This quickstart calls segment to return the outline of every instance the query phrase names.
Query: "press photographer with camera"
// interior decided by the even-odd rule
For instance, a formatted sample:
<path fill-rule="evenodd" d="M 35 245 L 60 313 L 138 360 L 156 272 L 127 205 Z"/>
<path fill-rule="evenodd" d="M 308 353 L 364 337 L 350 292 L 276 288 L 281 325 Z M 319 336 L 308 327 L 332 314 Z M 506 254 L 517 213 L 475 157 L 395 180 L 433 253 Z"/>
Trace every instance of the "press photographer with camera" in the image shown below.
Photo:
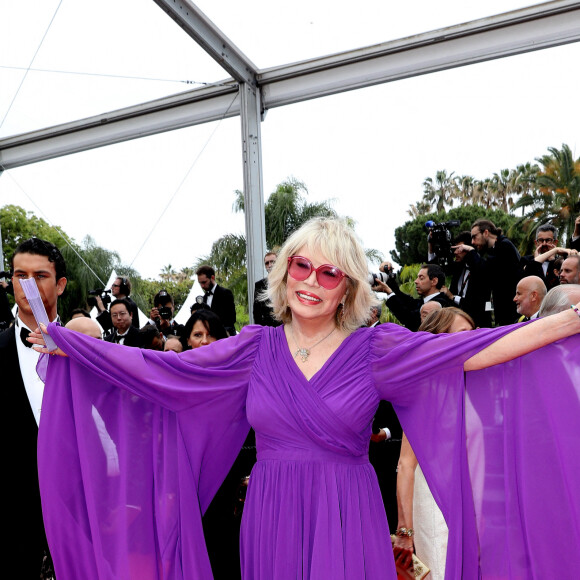
<path fill-rule="evenodd" d="M 452 235 L 451 228 L 457 227 L 461 224 L 459 220 L 452 220 L 438 224 L 430 220 L 425 223 L 424 227 L 428 234 L 428 263 L 432 263 L 437 264 L 443 268 L 445 272 L 449 273 L 448 270 L 450 266 L 454 261 L 454 251 L 452 245 Z"/>
<path fill-rule="evenodd" d="M 443 286 L 442 290 L 449 299 L 457 306 L 470 315 L 473 319 L 477 328 L 490 327 L 492 323 L 490 310 L 486 310 L 486 305 L 491 299 L 491 289 L 483 271 L 483 264 L 479 262 L 468 264 L 466 257 L 470 251 L 476 252 L 472 247 L 471 251 L 466 249 L 471 242 L 471 235 L 470 231 L 464 231 L 456 236 L 451 247 L 453 254 L 453 261 L 450 266 L 452 279 L 449 288 Z M 435 255 L 429 241 L 429 262 Z"/>
<path fill-rule="evenodd" d="M 154 307 L 151 311 L 149 324 L 154 324 L 157 328 L 166 338 L 170 336 L 183 336 L 184 326 L 176 322 L 173 317 L 175 308 L 172 296 L 164 289 L 161 289 L 154 297 Z"/>
<path fill-rule="evenodd" d="M 482 274 L 491 287 L 495 326 L 512 324 L 517 321 L 518 316 L 515 303 L 513 301 L 517 284 L 522 276 L 519 252 L 512 242 L 502 234 L 502 229 L 495 226 L 494 222 L 484 219 L 478 219 L 472 224 L 471 235 L 471 245 L 461 244 L 457 246 L 457 250 L 467 252 L 465 259 L 467 265 L 472 269 L 481 268 Z M 486 258 L 480 255 L 486 251 Z"/>
<path fill-rule="evenodd" d="M 111 300 L 126 299 L 129 304 L 132 321 L 131 325 L 139 329 L 139 317 L 138 308 L 135 302 L 130 298 L 131 288 L 131 281 L 126 277 L 118 276 L 112 285 L 110 290 L 93 290 L 89 292 L 94 301 L 88 300 L 89 304 L 96 307 L 99 313 L 96 318 L 99 323 L 105 332 L 111 331 L 113 327 L 111 316 L 107 308 Z M 112 298 L 108 295 L 111 294 Z"/>
<path fill-rule="evenodd" d="M 419 271 L 418 275 L 414 282 L 419 299 L 402 292 L 398 286 L 395 275 L 389 275 L 388 284 L 376 276 L 372 290 L 387 293 L 386 305 L 402 324 L 410 330 L 415 331 L 419 328 L 421 322 L 420 309 L 427 301 L 434 300 L 442 304 L 442 308 L 454 305 L 441 290 L 445 283 L 445 273 L 439 265 L 433 264 L 424 264 Z M 383 262 L 379 269 L 386 272 L 392 271 L 392 265 L 388 262 Z"/>

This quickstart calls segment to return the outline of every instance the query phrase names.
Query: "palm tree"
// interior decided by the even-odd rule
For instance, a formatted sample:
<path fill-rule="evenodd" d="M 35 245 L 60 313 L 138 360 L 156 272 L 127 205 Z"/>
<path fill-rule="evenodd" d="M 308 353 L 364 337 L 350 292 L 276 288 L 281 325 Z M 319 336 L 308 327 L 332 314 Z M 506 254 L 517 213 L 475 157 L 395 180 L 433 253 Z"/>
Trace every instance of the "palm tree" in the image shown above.
<path fill-rule="evenodd" d="M 162 280 L 167 282 L 175 280 L 177 273 L 173 268 L 171 264 L 167 264 L 169 265 L 163 267 L 162 271 L 160 272 L 159 276 Z"/>
<path fill-rule="evenodd" d="M 516 191 L 516 186 L 517 172 L 509 169 L 503 169 L 498 173 L 494 173 L 489 182 L 489 187 L 490 191 L 493 195 L 495 201 L 495 205 L 507 213 L 514 205 L 514 200 L 513 196 Z"/>
<path fill-rule="evenodd" d="M 447 174 L 446 170 L 441 170 L 436 172 L 435 181 L 430 177 L 426 178 L 423 184 L 424 191 L 423 200 L 435 205 L 436 209 L 438 213 L 444 211 L 447 205 L 452 208 L 457 189 L 454 177 L 454 172 Z"/>
<path fill-rule="evenodd" d="M 415 204 L 410 204 L 407 213 L 414 219 L 418 217 L 423 216 L 432 212 L 432 206 L 429 202 L 425 201 L 420 201 Z"/>
<path fill-rule="evenodd" d="M 455 179 L 455 196 L 459 201 L 461 205 L 474 205 L 474 191 L 476 180 L 472 176 L 467 175 L 463 176 L 457 176 Z"/>
<path fill-rule="evenodd" d="M 536 228 L 543 223 L 550 222 L 557 228 L 561 243 L 566 243 L 571 239 L 574 228 L 575 217 L 580 213 L 580 158 L 574 159 L 571 149 L 567 144 L 563 144 L 561 150 L 552 147 L 547 148 L 550 153 L 536 159 L 542 166 L 533 180 L 535 187 L 523 195 L 514 205 L 513 209 L 521 208 L 525 213 L 517 223 L 526 230 L 531 238 L 535 235 Z"/>

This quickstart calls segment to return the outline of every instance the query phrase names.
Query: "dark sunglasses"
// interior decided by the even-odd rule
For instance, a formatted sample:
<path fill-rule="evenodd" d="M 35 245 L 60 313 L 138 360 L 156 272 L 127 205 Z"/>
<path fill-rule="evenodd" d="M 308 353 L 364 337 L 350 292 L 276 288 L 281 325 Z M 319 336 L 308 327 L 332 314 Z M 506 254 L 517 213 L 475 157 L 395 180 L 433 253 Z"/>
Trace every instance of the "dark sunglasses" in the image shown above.
<path fill-rule="evenodd" d="M 336 288 L 340 283 L 343 278 L 348 276 L 335 266 L 328 264 L 324 264 L 315 269 L 311 262 L 307 258 L 300 256 L 292 256 L 288 258 L 288 265 L 287 270 L 289 275 L 294 279 L 298 281 L 302 281 L 307 279 L 311 275 L 312 271 L 316 272 L 316 278 L 319 285 L 326 289 L 330 290 Z"/>

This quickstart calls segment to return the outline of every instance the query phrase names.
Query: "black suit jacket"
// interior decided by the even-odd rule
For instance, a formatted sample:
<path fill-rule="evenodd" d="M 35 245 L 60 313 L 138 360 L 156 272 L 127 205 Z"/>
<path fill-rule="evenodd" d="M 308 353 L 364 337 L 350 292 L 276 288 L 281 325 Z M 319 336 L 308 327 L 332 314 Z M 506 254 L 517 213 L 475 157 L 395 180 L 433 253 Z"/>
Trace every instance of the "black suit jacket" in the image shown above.
<path fill-rule="evenodd" d="M 420 309 L 424 302 L 422 298 L 417 299 L 402 292 L 395 282 L 389 282 L 389 286 L 393 289 L 394 295 L 390 297 L 386 301 L 386 305 L 402 324 L 410 330 L 417 331 L 421 322 L 420 313 Z M 453 306 L 453 304 L 444 294 L 441 293 L 430 299 L 440 303 L 443 307 Z"/>
<path fill-rule="evenodd" d="M 534 260 L 534 255 L 523 256 L 521 260 L 522 268 L 522 277 L 533 276 L 539 276 L 544 282 L 548 290 L 559 285 L 559 278 L 554 271 L 554 264 L 555 260 L 548 261 L 548 266 L 545 275 L 542 264 Z"/>
<path fill-rule="evenodd" d="M 482 264 L 476 265 L 469 267 L 469 276 L 464 298 L 460 297 L 458 306 L 472 317 L 475 323 L 476 327 L 491 327 L 492 322 L 491 317 L 491 313 L 485 311 L 486 303 L 491 300 L 491 289 L 489 283 L 484 274 Z M 466 266 L 465 262 L 453 263 L 452 279 L 449 288 L 450 292 L 455 296 L 459 296 L 461 290 L 460 285 L 462 283 L 464 270 Z"/>
<path fill-rule="evenodd" d="M 570 249 L 574 249 L 578 251 L 580 251 L 580 237 L 575 240 L 570 240 L 569 247 Z"/>
<path fill-rule="evenodd" d="M 491 287 L 494 312 L 495 325 L 505 325 L 512 324 L 518 317 L 516 306 L 513 301 L 517 284 L 521 277 L 520 254 L 511 241 L 501 234 L 497 239 L 493 249 L 489 249 L 486 261 L 475 251 L 469 252 L 465 259 L 471 267 L 481 267 Z"/>
<path fill-rule="evenodd" d="M 398 521 L 398 516 L 396 490 L 397 468 L 401 447 L 402 429 L 397 416 L 391 404 L 386 401 L 381 401 L 373 419 L 373 433 L 384 427 L 390 429 L 392 439 L 376 443 L 371 440 L 369 448 L 369 460 L 375 469 L 391 533 L 396 532 Z"/>
<path fill-rule="evenodd" d="M 216 284 L 212 290 L 213 296 L 210 309 L 219 316 L 224 326 L 229 333 L 235 332 L 236 313 L 234 299 L 233 295 L 231 291 Z"/>
<path fill-rule="evenodd" d="M 12 566 L 18 567 L 18 578 L 39 578 L 44 552 L 48 552 L 42 516 L 37 467 L 37 442 L 38 428 L 26 392 L 20 369 L 16 343 L 21 338 L 16 336 L 16 329 L 14 325 L 0 333 L 0 367 L 2 375 L 4 414 L 2 422 L 4 434 L 3 452 L 5 457 L 3 482 L 5 487 L 4 498 L 3 521 L 4 527 L 7 532 L 3 541 L 3 550 Z"/>
<path fill-rule="evenodd" d="M 138 329 L 130 325 L 127 336 L 125 338 L 123 345 L 133 347 L 141 347 L 142 343 L 141 336 Z M 104 340 L 110 342 L 117 342 L 117 330 L 115 329 L 110 335 L 106 336 Z"/>
<path fill-rule="evenodd" d="M 278 326 L 282 323 L 274 319 L 271 314 L 273 310 L 267 305 L 267 301 L 261 300 L 259 298 L 267 289 L 267 277 L 255 283 L 253 310 L 254 323 L 264 326 L 270 326 L 274 327 Z"/>
<path fill-rule="evenodd" d="M 113 327 L 111 316 L 109 310 L 105 310 L 96 316 L 96 319 L 99 323 L 105 332 L 112 331 Z M 139 321 L 139 313 L 137 305 L 133 300 L 133 299 L 128 296 L 124 298 L 129 302 L 130 306 L 130 311 L 132 318 L 132 325 L 136 328 L 140 328 Z"/>

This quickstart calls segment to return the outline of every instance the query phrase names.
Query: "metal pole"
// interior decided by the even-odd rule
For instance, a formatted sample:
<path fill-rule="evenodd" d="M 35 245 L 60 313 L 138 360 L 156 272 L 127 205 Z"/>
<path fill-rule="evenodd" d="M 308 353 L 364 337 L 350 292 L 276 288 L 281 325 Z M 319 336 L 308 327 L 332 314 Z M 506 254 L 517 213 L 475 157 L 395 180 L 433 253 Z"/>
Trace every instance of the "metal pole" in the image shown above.
<path fill-rule="evenodd" d="M 254 323 L 252 308 L 254 296 L 255 282 L 264 276 L 263 256 L 266 248 L 264 206 L 262 176 L 261 136 L 260 126 L 261 120 L 261 97 L 259 89 L 247 83 L 240 83 L 241 103 L 241 118 L 244 188 L 244 200 L 246 235 L 247 282 L 248 286 L 248 307 L 250 318 L 250 323 Z"/>

